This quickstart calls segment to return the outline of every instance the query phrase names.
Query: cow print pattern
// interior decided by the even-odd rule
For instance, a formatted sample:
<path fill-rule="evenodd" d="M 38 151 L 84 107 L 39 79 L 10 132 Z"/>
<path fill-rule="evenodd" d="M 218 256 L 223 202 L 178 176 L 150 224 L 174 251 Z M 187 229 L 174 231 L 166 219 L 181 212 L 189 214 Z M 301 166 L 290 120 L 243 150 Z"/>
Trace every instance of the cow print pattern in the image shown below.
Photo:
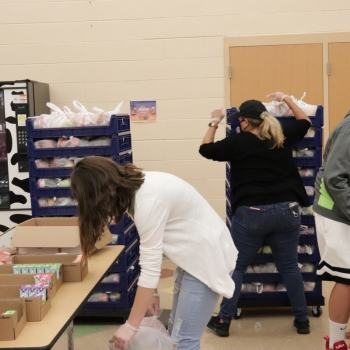
<path fill-rule="evenodd" d="M 8 123 L 16 125 L 16 121 L 15 117 L 10 116 L 10 117 L 5 118 L 5 121 Z"/>
<path fill-rule="evenodd" d="M 16 177 L 14 177 L 12 181 L 12 184 L 16 186 L 21 188 L 24 191 L 28 193 L 30 193 L 29 182 L 29 178 L 28 178 L 21 180 Z"/>
<path fill-rule="evenodd" d="M 16 113 L 17 105 L 13 101 L 14 96 L 27 93 L 27 89 L 23 82 L 16 82 L 12 84 L 8 82 L 5 84 L 0 83 L 0 87 L 3 85 L 7 85 L 4 89 L 5 127 L 6 125 L 6 140 L 8 163 L 9 193 L 10 210 L 9 215 L 14 214 L 13 210 L 30 210 L 31 206 L 29 184 L 29 173 L 20 172 L 18 167 L 19 157 L 17 147 L 17 126 Z"/>
<path fill-rule="evenodd" d="M 5 234 L 1 234 L 3 233 L 9 229 L 31 218 L 32 218 L 30 210 L 23 210 L 17 211 L 14 210 L 10 211 L 2 211 L 0 215 L 1 215 L 0 234 L 0 252 L 2 246 L 11 246 L 11 240 L 13 232 L 14 231 L 9 231 L 9 232 Z"/>
<path fill-rule="evenodd" d="M 11 222 L 18 224 L 19 224 L 32 218 L 32 216 L 31 215 L 23 214 L 14 214 L 10 216 L 10 217 Z"/>
<path fill-rule="evenodd" d="M 27 203 L 27 199 L 22 195 L 18 195 L 11 191 L 9 192 L 10 196 L 10 205 L 14 204 L 15 203 L 25 204 Z"/>

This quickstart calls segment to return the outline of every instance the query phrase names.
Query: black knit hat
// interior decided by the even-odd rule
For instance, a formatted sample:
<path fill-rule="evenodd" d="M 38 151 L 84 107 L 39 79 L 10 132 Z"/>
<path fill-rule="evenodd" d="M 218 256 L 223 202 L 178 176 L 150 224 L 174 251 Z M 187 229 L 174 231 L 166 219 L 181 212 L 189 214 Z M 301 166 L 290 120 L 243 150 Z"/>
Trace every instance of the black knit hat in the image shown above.
<path fill-rule="evenodd" d="M 265 118 L 261 118 L 261 114 L 268 111 L 266 109 L 262 102 L 255 100 L 247 100 L 241 104 L 238 110 L 230 115 L 228 116 L 233 118 L 242 117 L 254 119 L 263 119 Z"/>

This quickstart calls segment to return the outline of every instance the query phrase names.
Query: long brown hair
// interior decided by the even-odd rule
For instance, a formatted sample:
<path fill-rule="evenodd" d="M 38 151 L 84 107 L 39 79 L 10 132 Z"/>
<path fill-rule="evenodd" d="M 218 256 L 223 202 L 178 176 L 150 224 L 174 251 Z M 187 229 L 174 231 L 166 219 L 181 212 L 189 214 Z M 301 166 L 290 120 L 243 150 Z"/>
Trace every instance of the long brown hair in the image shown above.
<path fill-rule="evenodd" d="M 283 147 L 284 136 L 283 133 L 282 128 L 278 120 L 274 117 L 268 114 L 268 112 L 263 112 L 262 115 L 263 119 L 258 119 L 260 120 L 249 118 L 245 118 L 251 123 L 253 127 L 258 127 L 258 137 L 263 140 L 267 139 L 272 141 L 272 145 L 271 149 L 276 147 L 279 148 Z"/>
<path fill-rule="evenodd" d="M 85 157 L 75 165 L 71 177 L 71 188 L 73 196 L 78 201 L 79 228 L 80 234 L 81 248 L 84 255 L 88 256 L 93 249 L 96 242 L 101 238 L 104 228 L 113 220 L 118 223 L 121 220 L 124 213 L 130 207 L 135 191 L 138 190 L 144 181 L 144 175 L 139 168 L 130 163 L 123 166 L 118 164 L 111 159 L 98 156 Z"/>

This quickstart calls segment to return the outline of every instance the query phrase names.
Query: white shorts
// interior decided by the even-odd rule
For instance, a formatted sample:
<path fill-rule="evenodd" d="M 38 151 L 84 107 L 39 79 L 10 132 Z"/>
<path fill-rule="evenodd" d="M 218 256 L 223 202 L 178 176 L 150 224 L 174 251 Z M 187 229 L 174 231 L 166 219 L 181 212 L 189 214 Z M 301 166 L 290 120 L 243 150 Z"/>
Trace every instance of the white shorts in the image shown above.
<path fill-rule="evenodd" d="M 316 213 L 315 214 L 316 231 L 321 260 L 316 274 L 320 276 L 322 280 L 333 281 L 344 284 L 350 285 L 350 226 L 343 223 L 326 218 Z"/>

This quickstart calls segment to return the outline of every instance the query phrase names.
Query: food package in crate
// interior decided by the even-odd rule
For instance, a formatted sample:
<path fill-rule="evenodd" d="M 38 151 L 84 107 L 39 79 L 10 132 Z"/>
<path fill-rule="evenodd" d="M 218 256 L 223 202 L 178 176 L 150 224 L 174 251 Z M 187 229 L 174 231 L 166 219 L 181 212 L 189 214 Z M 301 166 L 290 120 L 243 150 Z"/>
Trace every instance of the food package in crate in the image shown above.
<path fill-rule="evenodd" d="M 123 104 L 123 101 L 118 104 L 118 105 L 115 109 L 111 111 L 107 111 L 97 107 L 93 107 L 93 109 L 96 113 L 94 117 L 93 116 L 94 123 L 95 121 L 97 125 L 105 125 L 110 123 L 110 119 L 112 115 L 116 115 L 119 114 Z"/>
<path fill-rule="evenodd" d="M 130 342 L 126 350 L 173 350 L 173 343 L 171 339 L 169 334 L 162 323 L 158 319 L 154 317 L 144 317 L 137 332 L 134 337 Z M 109 343 L 109 350 L 119 350 L 113 343 Z"/>
<path fill-rule="evenodd" d="M 38 198 L 38 203 L 39 207 L 56 206 L 73 206 L 77 205 L 77 201 L 74 199 L 70 197 L 42 197 Z"/>
<path fill-rule="evenodd" d="M 35 162 L 36 168 L 53 168 L 70 167 L 74 167 L 77 161 L 81 159 L 82 158 L 74 157 L 68 157 L 70 158 L 64 157 L 54 157 L 56 158 L 52 158 L 36 159 Z"/>
<path fill-rule="evenodd" d="M 285 102 L 281 102 L 274 101 L 270 102 L 263 103 L 266 108 L 268 112 L 271 116 L 294 116 L 293 112 L 291 110 Z M 298 107 L 302 109 L 307 116 L 315 116 L 317 109 L 317 105 L 308 104 L 302 100 L 306 97 L 306 92 L 304 92 L 302 96 L 299 100 L 294 97 L 295 96 L 290 96 L 293 101 Z M 271 98 L 271 95 L 266 96 Z"/>
<path fill-rule="evenodd" d="M 66 187 L 70 187 L 70 180 L 69 178 L 65 179 L 55 178 L 41 178 L 37 180 L 38 189 L 39 188 L 47 188 Z"/>
<path fill-rule="evenodd" d="M 118 114 L 124 102 L 121 102 L 113 111 L 106 111 L 100 108 L 94 107 L 94 112 L 89 112 L 81 103 L 76 100 L 74 100 L 72 105 L 76 108 L 77 112 L 72 111 L 68 106 L 64 106 L 63 110 L 57 106 L 52 103 L 48 102 L 47 105 L 53 112 L 50 114 L 43 114 L 34 118 L 34 122 L 33 123 L 34 129 L 47 128 L 53 128 L 76 127 L 85 126 L 108 125 L 110 122 L 110 118 L 112 114 Z"/>

